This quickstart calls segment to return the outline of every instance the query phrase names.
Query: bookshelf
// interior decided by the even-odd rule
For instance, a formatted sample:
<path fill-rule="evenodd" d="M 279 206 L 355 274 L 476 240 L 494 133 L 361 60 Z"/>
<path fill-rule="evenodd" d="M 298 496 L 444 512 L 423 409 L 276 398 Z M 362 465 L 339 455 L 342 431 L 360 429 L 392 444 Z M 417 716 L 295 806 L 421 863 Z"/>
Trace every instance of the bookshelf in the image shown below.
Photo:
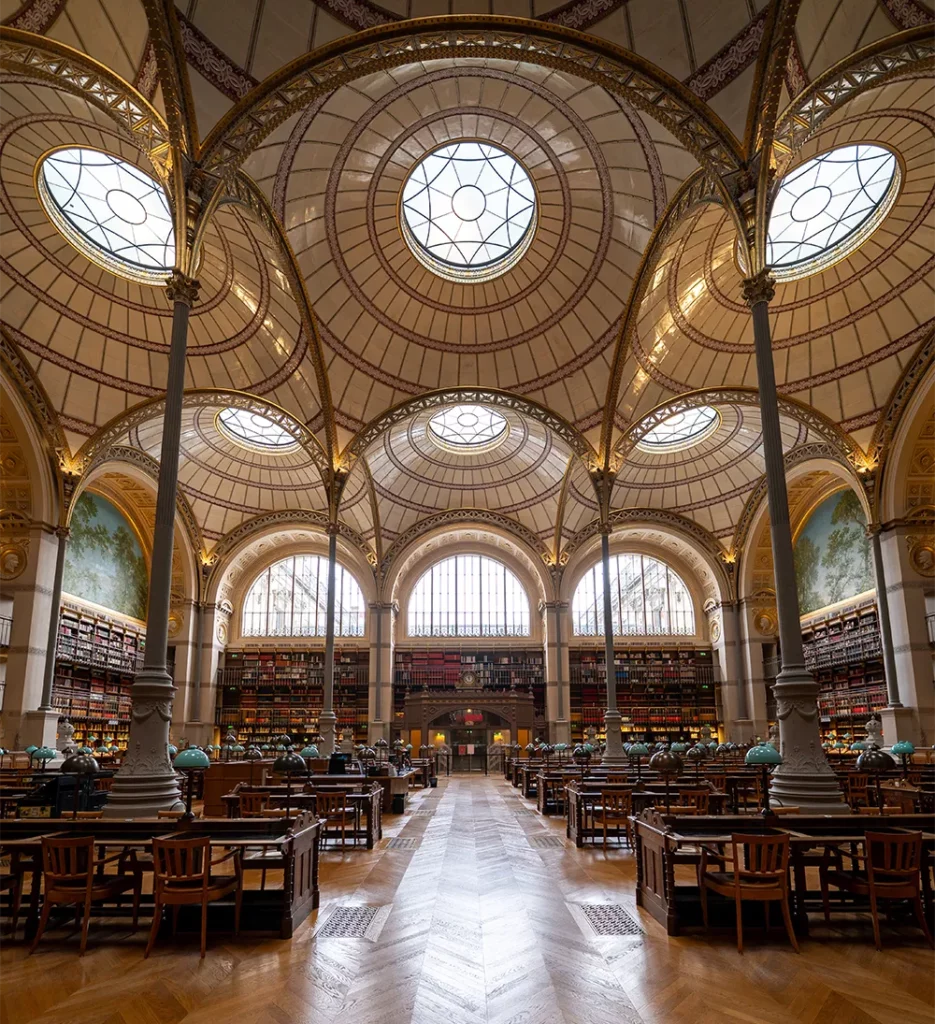
<path fill-rule="evenodd" d="M 323 650 L 227 650 L 224 667 L 218 670 L 216 722 L 222 733 L 233 728 L 241 743 L 268 743 L 271 737 L 285 733 L 297 741 L 313 741 L 317 735 L 323 703 L 324 655 Z M 369 649 L 343 648 L 335 650 L 334 703 L 338 732 L 352 731 L 355 743 L 367 741 L 369 688 Z"/>
<path fill-rule="evenodd" d="M 887 696 L 878 619 L 875 604 L 856 607 L 842 613 L 809 619 L 803 626 L 802 638 L 806 665 L 814 673 L 819 686 L 819 721 L 823 740 L 844 732 L 850 732 L 854 740 L 865 737 L 864 724 L 871 715 L 887 705 Z"/>
<path fill-rule="evenodd" d="M 544 659 L 542 647 L 527 649 L 511 647 L 468 650 L 463 649 L 417 648 L 396 649 L 394 661 L 394 718 L 402 720 L 405 697 L 408 692 L 453 690 L 457 688 L 463 673 L 472 671 L 477 678 L 476 687 L 498 691 L 508 691 L 512 689 L 529 690 L 533 695 L 537 727 L 544 727 L 546 718 Z"/>
<path fill-rule="evenodd" d="M 113 735 L 118 746 L 124 747 L 128 739 L 132 685 L 136 672 L 142 665 L 145 643 L 144 627 L 70 608 L 63 608 L 60 614 L 52 697 L 53 708 L 75 725 L 74 739 L 80 745 L 89 745 L 88 736 Z M 170 647 L 170 674 L 174 664 L 174 649 Z"/>
<path fill-rule="evenodd" d="M 711 649 L 660 646 L 643 648 L 615 648 L 615 666 L 618 707 L 623 718 L 622 730 L 625 741 L 634 741 L 651 734 L 654 739 L 700 738 L 702 726 L 707 725 L 715 732 L 718 724 Z M 594 726 L 600 736 L 603 732 L 603 718 L 606 705 L 605 658 L 603 649 L 573 648 L 569 651 L 570 675 L 570 718 L 572 741 L 584 740 L 587 728 Z"/>

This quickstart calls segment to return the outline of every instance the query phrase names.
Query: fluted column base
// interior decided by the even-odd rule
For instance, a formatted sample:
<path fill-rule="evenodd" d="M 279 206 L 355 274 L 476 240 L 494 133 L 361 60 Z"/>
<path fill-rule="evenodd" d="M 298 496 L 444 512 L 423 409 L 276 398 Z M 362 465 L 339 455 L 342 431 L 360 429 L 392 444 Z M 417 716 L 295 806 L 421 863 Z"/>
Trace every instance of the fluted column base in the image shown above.
<path fill-rule="evenodd" d="M 774 772 L 770 784 L 770 800 L 779 805 L 800 807 L 803 813 L 834 814 L 849 814 L 849 809 L 822 747 L 818 722 L 818 687 L 811 673 L 803 667 L 791 666 L 781 670 L 774 685 L 779 723 L 780 746 L 783 762 Z"/>
<path fill-rule="evenodd" d="M 622 716 L 618 710 L 606 710 L 604 715 L 605 737 L 605 750 L 602 756 L 602 764 L 626 764 L 628 760 L 624 753 L 621 734 Z"/>
<path fill-rule="evenodd" d="M 176 691 L 166 670 L 145 668 L 137 674 L 132 691 L 132 731 L 127 756 L 116 775 L 104 809 L 104 818 L 155 817 L 159 810 L 184 809 L 178 779 L 172 767 L 168 752 L 169 732 L 173 698 Z"/>

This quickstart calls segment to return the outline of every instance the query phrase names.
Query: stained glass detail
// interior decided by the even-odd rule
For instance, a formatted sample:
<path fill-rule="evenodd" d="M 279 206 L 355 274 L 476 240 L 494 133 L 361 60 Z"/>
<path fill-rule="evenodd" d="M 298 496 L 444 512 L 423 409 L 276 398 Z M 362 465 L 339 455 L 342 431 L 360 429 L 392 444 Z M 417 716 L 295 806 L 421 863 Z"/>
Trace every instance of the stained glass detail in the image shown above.
<path fill-rule="evenodd" d="M 282 426 L 259 413 L 244 409 L 229 407 L 220 412 L 217 417 L 217 424 L 221 433 L 237 444 L 251 448 L 273 450 L 281 452 L 298 447 L 297 438 Z"/>
<path fill-rule="evenodd" d="M 527 171 L 511 154 L 491 144 L 465 140 L 443 146 L 426 155 L 411 171 L 402 189 L 401 223 L 407 243 L 420 262 L 438 274 L 453 280 L 487 280 L 508 270 L 523 255 L 535 231 L 536 193 Z"/>
<path fill-rule="evenodd" d="M 611 602 L 615 636 L 689 636 L 695 634 L 695 618 L 692 598 L 682 579 L 665 563 L 645 555 L 629 553 L 610 558 L 611 588 Z M 600 636 L 604 634 L 603 562 L 598 562 L 584 574 L 577 587 L 572 602 L 573 633 L 577 636 Z"/>
<path fill-rule="evenodd" d="M 528 596 L 520 580 L 502 563 L 482 555 L 455 555 L 436 563 L 419 578 L 410 595 L 408 606 L 408 636 L 477 637 L 530 636 L 530 608 Z"/>
<path fill-rule="evenodd" d="M 860 144 L 840 147 L 810 159 L 783 177 L 771 210 L 767 243 L 767 260 L 778 279 L 798 277 L 818 271 L 856 249 L 880 223 L 890 208 L 899 189 L 900 177 L 898 163 L 893 153 L 881 146 Z"/>
<path fill-rule="evenodd" d="M 328 560 L 320 556 L 304 554 L 289 557 L 269 567 L 257 577 L 247 593 L 244 603 L 242 623 L 242 636 L 282 637 L 307 636 L 321 637 L 326 635 L 328 583 Z M 358 637 L 364 635 L 365 605 L 363 594 L 356 579 L 338 563 L 335 575 L 335 636 Z"/>
<path fill-rule="evenodd" d="M 663 420 L 652 428 L 637 441 L 637 447 L 647 451 L 658 452 L 679 450 L 698 443 L 713 433 L 720 421 L 719 413 L 711 406 L 697 406 L 677 412 Z"/>
<path fill-rule="evenodd" d="M 90 260 L 114 273 L 148 284 L 164 285 L 175 264 L 174 226 L 168 201 L 162 184 L 134 166 L 108 153 L 81 147 L 54 150 L 42 162 L 38 178 L 40 198 L 52 221 L 77 249 Z"/>
<path fill-rule="evenodd" d="M 429 431 L 433 439 L 444 447 L 459 450 L 488 450 L 501 442 L 505 438 L 508 428 L 506 419 L 495 410 L 477 405 L 457 405 L 444 408 L 429 420 Z"/>

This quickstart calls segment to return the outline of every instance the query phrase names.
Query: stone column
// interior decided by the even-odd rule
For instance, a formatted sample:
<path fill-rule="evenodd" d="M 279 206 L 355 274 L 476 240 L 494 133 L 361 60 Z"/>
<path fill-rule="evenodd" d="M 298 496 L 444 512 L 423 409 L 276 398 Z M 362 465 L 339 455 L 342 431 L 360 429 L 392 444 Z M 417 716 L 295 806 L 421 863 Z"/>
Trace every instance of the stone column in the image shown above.
<path fill-rule="evenodd" d="M 742 635 L 742 611 L 739 602 L 728 602 L 720 604 L 720 636 L 714 644 L 721 670 L 720 691 L 725 738 L 737 741 L 738 737 L 746 738 L 751 729 L 749 718 L 749 696 L 747 690 L 744 649 Z"/>
<path fill-rule="evenodd" d="M 623 763 L 625 759 L 623 750 L 621 730 L 622 717 L 618 710 L 617 703 L 613 622 L 610 575 L 609 535 L 611 531 L 610 524 L 601 524 L 601 546 L 603 573 L 603 586 L 606 690 L 607 706 L 604 717 L 606 746 L 603 761 L 607 763 Z"/>
<path fill-rule="evenodd" d="M 390 726 L 393 715 L 392 684 L 393 617 L 394 607 L 392 603 L 374 602 L 369 605 L 370 617 L 369 675 L 370 685 L 368 742 L 372 744 L 381 738 L 390 741 Z"/>
<path fill-rule="evenodd" d="M 175 652 L 173 680 L 177 693 L 173 706 L 172 722 L 170 728 L 170 738 L 176 745 L 179 738 L 187 735 L 185 726 L 189 720 L 189 712 L 193 701 L 197 699 L 197 684 L 196 679 L 199 669 L 199 653 L 196 640 L 198 625 L 198 604 L 189 600 L 175 610 L 181 613 L 181 626 L 171 645 Z"/>
<path fill-rule="evenodd" d="M 773 774 L 770 791 L 775 803 L 800 806 L 804 811 L 830 813 L 847 811 L 841 792 L 821 746 L 818 717 L 818 686 L 804 663 L 778 404 L 770 333 L 768 305 L 775 287 L 767 269 L 744 282 L 743 293 L 752 313 L 762 429 L 782 666 L 775 685 L 783 762 Z"/>
<path fill-rule="evenodd" d="M 12 565 L 12 555 L 3 567 L 5 577 L 2 581 L 3 596 L 12 599 L 10 644 L 8 650 L 2 714 L 2 746 L 19 751 L 29 744 L 56 746 L 58 712 L 40 710 L 47 658 L 56 564 L 59 542 L 49 527 L 34 526 L 17 546 L 16 563 Z"/>
<path fill-rule="evenodd" d="M 920 558 L 926 545 L 924 524 L 915 525 L 898 521 L 882 528 L 879 534 L 884 572 L 896 684 L 895 695 L 902 707 L 892 706 L 883 710 L 884 739 L 888 745 L 898 739 L 907 739 L 918 745 L 931 745 L 935 740 L 935 689 L 933 685 L 932 647 L 929 641 L 926 620 L 926 591 L 932 584 L 919 570 L 930 571 Z"/>
<path fill-rule="evenodd" d="M 187 738 L 193 743 L 213 743 L 216 704 L 217 700 L 217 679 L 220 656 L 225 647 L 229 629 L 230 607 L 222 600 L 221 605 L 205 604 L 202 610 L 202 638 L 200 659 L 201 663 L 199 685 L 197 696 L 197 711 L 193 711 L 193 720 L 188 725 Z"/>
<path fill-rule="evenodd" d="M 323 708 L 319 720 L 319 730 L 321 737 L 319 749 L 322 756 L 330 756 L 335 750 L 336 726 L 336 717 L 333 706 L 334 684 L 335 608 L 336 551 L 338 528 L 337 524 L 331 523 L 328 527 L 329 546 L 328 553 L 328 581 L 326 615 L 326 636 L 325 640 Z"/>
<path fill-rule="evenodd" d="M 544 603 L 546 636 L 545 649 L 546 709 L 549 731 L 550 743 L 570 743 L 570 695 L 568 646 L 564 628 L 569 606 L 567 602 L 555 601 Z"/>
<path fill-rule="evenodd" d="M 166 667 L 177 484 L 189 314 L 197 296 L 198 283 L 176 270 L 168 282 L 167 297 L 173 304 L 173 320 L 163 426 L 152 554 L 144 663 L 133 684 L 131 718 L 127 756 L 116 776 L 105 809 L 105 817 L 129 818 L 155 815 L 157 811 L 181 806 L 179 785 L 168 756 L 169 726 L 175 689 Z"/>
<path fill-rule="evenodd" d="M 59 631 L 60 610 L 65 557 L 69 532 L 67 528 L 61 527 L 54 531 L 58 540 L 50 608 L 50 616 L 42 692 L 39 710 L 45 712 L 52 711 L 52 696 Z"/>

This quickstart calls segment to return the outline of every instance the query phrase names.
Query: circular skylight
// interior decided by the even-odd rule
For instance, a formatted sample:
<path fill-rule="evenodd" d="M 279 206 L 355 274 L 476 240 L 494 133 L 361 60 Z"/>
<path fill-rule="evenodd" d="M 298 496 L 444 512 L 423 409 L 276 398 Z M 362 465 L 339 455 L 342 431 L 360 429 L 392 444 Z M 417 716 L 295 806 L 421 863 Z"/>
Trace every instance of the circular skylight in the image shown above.
<path fill-rule="evenodd" d="M 434 441 L 442 447 L 453 451 L 474 453 L 489 450 L 503 442 L 508 432 L 507 420 L 495 410 L 480 405 L 458 405 L 446 407 L 432 417 L 429 422 L 429 432 Z"/>
<path fill-rule="evenodd" d="M 257 450 L 283 452 L 298 448 L 298 441 L 295 436 L 278 423 L 258 413 L 244 409 L 229 407 L 217 414 L 216 423 L 219 431 L 230 440 L 242 446 Z"/>
<path fill-rule="evenodd" d="M 678 412 L 668 417 L 652 428 L 636 442 L 637 447 L 645 451 L 654 453 L 676 451 L 698 443 L 714 432 L 720 421 L 719 413 L 711 406 L 699 406 Z"/>
<path fill-rule="evenodd" d="M 42 161 L 37 178 L 40 198 L 53 223 L 80 252 L 93 262 L 116 274 L 151 285 L 164 285 L 175 264 L 175 248 L 172 216 L 165 192 L 160 183 L 131 164 L 101 151 L 78 147 L 54 150 Z"/>
<path fill-rule="evenodd" d="M 900 178 L 898 163 L 892 152 L 877 145 L 850 145 L 835 149 L 808 160 L 783 178 L 771 211 L 767 243 L 767 261 L 777 279 L 793 279 L 821 270 L 852 252 L 875 230 L 891 207 L 899 188 Z"/>
<path fill-rule="evenodd" d="M 448 144 L 428 154 L 412 169 L 402 189 L 400 222 L 407 244 L 420 262 L 440 276 L 457 281 L 486 281 L 507 271 L 524 255 L 534 235 L 536 215 L 536 193 L 528 173 L 512 155 L 492 144 L 469 141 Z"/>

